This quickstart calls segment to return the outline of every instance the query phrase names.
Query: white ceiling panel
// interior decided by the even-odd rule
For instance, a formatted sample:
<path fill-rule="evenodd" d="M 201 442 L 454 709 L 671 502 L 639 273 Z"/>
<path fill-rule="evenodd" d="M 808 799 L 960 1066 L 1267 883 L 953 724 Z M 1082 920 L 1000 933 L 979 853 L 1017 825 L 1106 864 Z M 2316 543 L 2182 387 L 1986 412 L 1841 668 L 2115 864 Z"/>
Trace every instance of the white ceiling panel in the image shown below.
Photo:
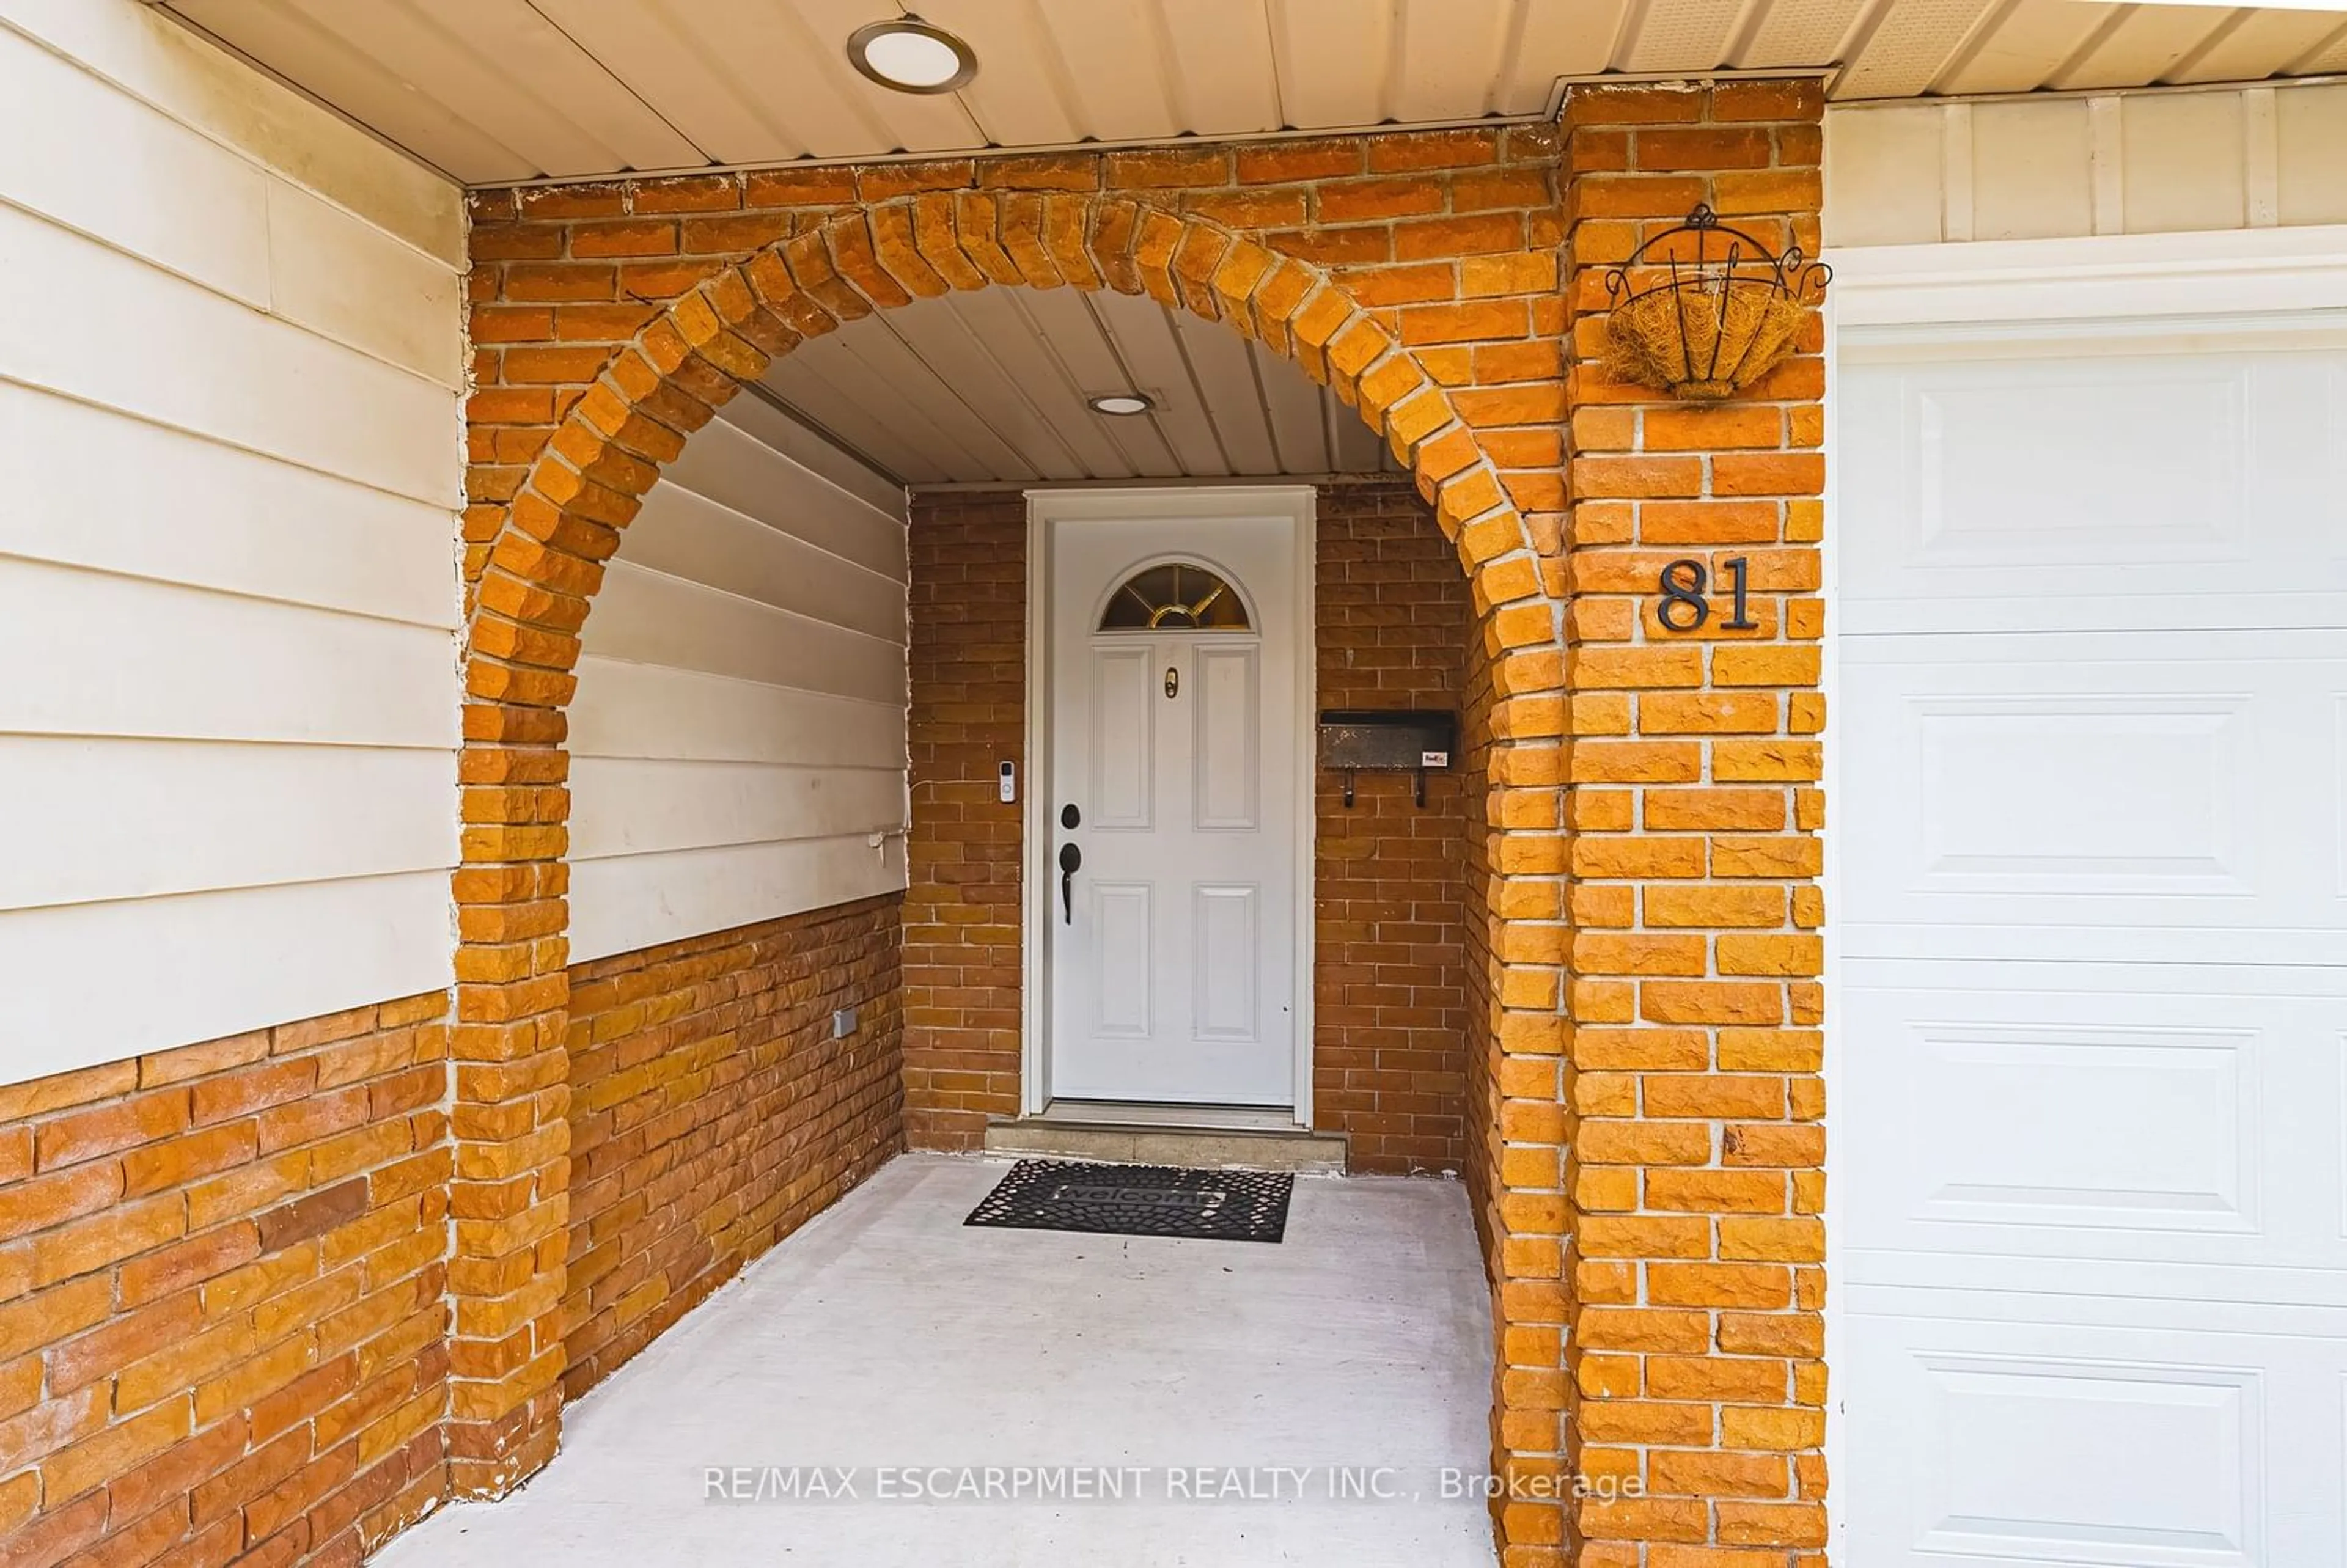
<path fill-rule="evenodd" d="M 463 82 L 467 101 L 484 100 L 501 83 L 518 107 L 508 140 L 521 150 L 589 173 L 610 169 L 615 158 L 635 167 L 681 166 L 706 159 L 707 154 L 631 91 L 528 0 L 379 0 L 378 5 L 352 12 L 338 6 L 326 14 L 372 19 L 374 36 L 354 33 L 374 46 L 397 53 L 408 31 L 420 34 L 448 80 Z M 553 143 L 540 155 L 534 145 L 540 136 Z M 503 137 L 496 120 L 484 118 L 482 124 Z M 488 50 L 486 74 L 480 51 Z"/>
<path fill-rule="evenodd" d="M 1285 124 L 1276 85 L 1266 0 L 1154 0 L 1145 9 L 1151 26 L 1143 37 L 1167 62 L 1175 113 L 1186 125 L 1228 127 L 1218 135 L 1277 130 Z"/>
<path fill-rule="evenodd" d="M 1840 58 L 1843 43 L 1870 0 L 1775 0 L 1764 7 L 1749 35 L 1749 40 L 1733 62 L 1740 69 L 1772 69 L 1794 67 Z"/>
<path fill-rule="evenodd" d="M 1267 403 L 1257 382 L 1255 363 L 1244 338 L 1225 325 L 1184 312 L 1167 314 L 1199 395 L 1201 406 L 1213 425 L 1226 468 L 1235 474 L 1252 476 L 1276 475 L 1280 470 Z"/>
<path fill-rule="evenodd" d="M 1399 470 L 1384 442 L 1353 411 L 1330 395 L 1324 403 L 1324 424 L 1337 457 L 1336 470 L 1346 474 Z"/>
<path fill-rule="evenodd" d="M 2027 92 L 2043 86 L 2060 64 L 2072 58 L 2117 16 L 2110 6 L 2076 0 L 2022 0 L 1994 25 L 1981 30 L 1944 67 L 1933 84 L 1935 89 L 1952 94 Z"/>
<path fill-rule="evenodd" d="M 2133 8 L 2096 36 L 2048 81 L 2048 85 L 2065 89 L 2103 88 L 2129 86 L 2142 80 L 2165 81 L 2200 48 L 2235 23 L 2238 13 L 2212 7 L 2145 5 Z"/>
<path fill-rule="evenodd" d="M 1043 33 L 1052 39 L 1066 64 L 1072 97 L 1068 113 L 1080 138 L 1086 136 L 1110 141 L 1171 138 L 1189 128 L 1176 110 L 1173 63 L 1164 52 L 1149 42 L 1156 0 L 1032 0 Z"/>
<path fill-rule="evenodd" d="M 882 316 L 879 330 L 839 333 L 835 341 L 862 362 L 897 400 L 896 408 L 907 432 L 933 447 L 940 461 L 958 475 L 1026 481 L 1040 478 L 1045 462 L 1029 459 L 992 422 L 1002 416 L 993 407 L 981 414 L 975 403 L 981 391 L 966 385 L 949 370 L 927 360 L 907 343 L 899 326 Z"/>
<path fill-rule="evenodd" d="M 1132 374 L 1132 385 L 1157 400 L 1151 417 L 1158 424 L 1185 474 L 1229 474 L 1237 471 L 1226 457 L 1191 365 L 1177 335 L 1172 312 L 1145 297 L 1102 292 L 1087 297 L 1121 361 Z"/>
<path fill-rule="evenodd" d="M 1453 0 L 1440 10 L 1419 5 L 1402 7 L 1395 70 L 1388 72 L 1393 85 L 1386 117 L 1404 121 L 1460 118 L 1459 105 L 1472 105 L 1471 114 L 1495 112 L 1503 76 L 1508 41 L 1522 8 L 1514 0 Z"/>
<path fill-rule="evenodd" d="M 1901 97 L 1924 93 L 1952 58 L 1961 52 L 1995 5 L 1995 0 L 1889 0 L 1875 6 L 1872 25 L 1838 83 L 1844 95 L 1858 97 Z"/>
<path fill-rule="evenodd" d="M 1589 77 L 1604 72 L 1624 47 L 1624 34 L 1634 29 L 1644 8 L 1630 0 L 1578 0 L 1569 5 L 1557 5 L 1549 0 L 1519 0 L 1518 38 L 1504 90 L 1503 112 L 1513 114 L 1537 114 L 1549 103 L 1557 77 Z"/>
<path fill-rule="evenodd" d="M 708 161 L 725 163 L 780 160 L 806 156 L 819 140 L 845 146 L 869 133 L 835 90 L 789 80 L 795 91 L 764 91 L 738 68 L 737 38 L 728 38 L 724 47 L 682 24 L 671 5 L 616 5 L 608 0 L 533 0 L 543 13 L 606 64 L 615 77 L 703 149 Z M 761 6 L 743 31 L 754 36 L 763 18 Z"/>
<path fill-rule="evenodd" d="M 1727 59 L 1730 42 L 1749 6 L 1745 0 L 1646 0 L 1644 15 L 1615 59 L 1616 68 L 1637 74 L 1715 69 Z"/>
<path fill-rule="evenodd" d="M 172 13 L 220 37 L 313 95 L 435 167 L 471 183 L 530 179 L 545 171 L 535 160 L 504 144 L 451 103 L 457 94 L 428 95 L 412 84 L 411 77 L 301 11 L 291 0 L 177 0 Z"/>
<path fill-rule="evenodd" d="M 1033 5 L 992 0 L 922 0 L 921 16 L 968 39 L 988 67 L 958 95 L 989 144 L 1010 146 L 1061 145 L 1081 139 L 1087 119 L 1060 43 Z"/>
<path fill-rule="evenodd" d="M 1267 0 L 1283 105 L 1293 124 L 1307 127 L 1373 125 L 1390 117 L 1389 105 L 1397 36 L 1396 6 L 1361 4 L 1358 0 Z"/>
<path fill-rule="evenodd" d="M 1276 455 L 1276 473 L 1302 474 L 1340 471 L 1327 435 L 1327 411 L 1333 408 L 1357 425 L 1358 421 L 1343 405 L 1295 370 L 1293 364 L 1250 341 L 1245 347 L 1256 364 L 1256 379 L 1263 395 Z"/>
<path fill-rule="evenodd" d="M 2340 29 L 2315 49 L 2292 63 L 2291 68 L 2295 73 L 2308 75 L 2347 73 L 2347 24 L 2342 24 Z"/>
<path fill-rule="evenodd" d="M 1006 475 L 1023 468 L 1043 478 L 1081 477 L 1085 466 L 1076 448 L 1026 388 L 1023 377 L 1006 372 L 978 335 L 968 309 L 894 312 L 884 320 L 887 332 L 858 334 L 868 337 L 893 336 L 904 344 L 912 364 L 898 360 L 899 372 L 911 370 L 914 382 L 927 381 L 950 395 L 969 416 L 984 425 L 989 440 L 969 444 L 984 456 L 989 451 L 996 472 Z M 1009 299 L 1012 291 L 989 289 L 971 295 L 970 302 Z M 907 395 L 919 395 L 917 387 L 908 387 Z"/>
<path fill-rule="evenodd" d="M 1012 289 L 991 288 L 952 297 L 952 310 L 937 313 L 958 318 L 992 361 L 1009 396 L 1026 405 L 1051 432 L 1053 446 L 1069 457 L 1065 469 L 1046 469 L 1054 478 L 1139 477 L 1146 468 L 1170 466 L 1170 454 L 1156 452 L 1152 462 L 1138 462 L 1119 436 L 1152 434 L 1146 422 L 1105 420 L 1084 405 L 1084 383 L 1073 371 L 1052 333 L 1045 332 L 1032 305 L 1046 299 L 1081 307 L 1073 291 L 1034 292 Z M 1075 324 L 1088 335 L 1096 336 L 1088 320 Z M 907 316 L 899 323 L 909 329 L 913 317 Z"/>
<path fill-rule="evenodd" d="M 1137 381 L 1103 328 L 1087 293 L 1064 288 L 1048 291 L 998 291 L 1014 294 L 1023 313 L 1035 325 L 1053 361 L 1063 368 L 1074 395 L 1075 413 L 1097 421 L 1101 433 L 1114 444 L 1136 475 L 1177 476 L 1184 473 L 1156 418 L 1106 418 L 1092 415 L 1083 401 L 1092 395 L 1134 388 Z M 958 305 L 961 296 L 950 296 Z"/>
<path fill-rule="evenodd" d="M 2347 19 L 2334 13 L 2268 10 L 2248 15 L 2234 27 L 2216 36 L 2167 78 L 2180 83 L 2223 83 L 2264 74 L 2258 67 L 2274 58 L 2295 60 L 2322 46 L 2332 36 L 2347 29 Z"/>
<path fill-rule="evenodd" d="M 1395 472 L 1398 466 L 1354 413 L 1286 362 L 1220 325 L 1135 296 L 1061 290 L 991 289 L 915 302 L 856 323 L 783 357 L 764 379 L 764 393 L 875 467 L 907 484 L 1065 482 L 1324 475 L 1334 472 Z M 1090 409 L 1086 397 L 1127 389 L 1146 392 L 1157 404 L 1148 415 L 1112 418 Z"/>
<path fill-rule="evenodd" d="M 975 121 L 960 95 L 910 95 L 885 89 L 855 71 L 845 55 L 845 41 L 856 28 L 874 20 L 899 14 L 896 5 L 876 5 L 872 0 L 666 0 L 680 12 L 695 17 L 695 29 L 721 49 L 728 48 L 729 29 L 723 24 L 700 23 L 699 13 L 766 13 L 778 19 L 772 35 L 775 46 L 743 62 L 765 91 L 781 94 L 786 69 L 804 77 L 819 76 L 851 102 L 862 123 L 880 127 L 878 138 L 893 148 L 911 151 L 941 151 L 981 145 Z M 602 4 L 626 3 L 622 0 L 597 0 Z"/>
<path fill-rule="evenodd" d="M 2261 79 L 2347 68 L 2347 15 L 2298 9 L 2114 3 L 2110 0 L 924 0 L 923 15 L 967 37 L 980 61 L 977 79 L 958 93 L 927 97 L 888 92 L 852 70 L 844 46 L 856 26 L 897 12 L 878 0 L 162 0 L 168 9 L 466 183 L 779 162 L 1445 123 L 1542 112 L 1561 79 L 1604 73 L 1697 74 L 1719 68 L 1826 71 L 1838 99 Z"/>
<path fill-rule="evenodd" d="M 811 340 L 774 364 L 764 380 L 764 386 L 823 433 L 894 478 L 906 484 L 936 483 L 953 477 L 951 466 L 975 467 L 970 458 L 935 429 L 922 430 L 898 408 L 901 394 L 875 379 L 860 359 L 844 345 L 844 333 Z"/>
<path fill-rule="evenodd" d="M 263 8 L 288 11 L 371 59 L 391 65 L 404 82 L 432 81 L 434 97 L 463 106 L 464 118 L 500 145 L 550 175 L 588 174 L 622 165 L 634 155 L 692 159 L 698 153 L 521 0 L 485 0 L 457 7 L 420 0 L 380 0 L 356 7 L 328 0 L 263 0 Z M 230 0 L 213 11 L 235 14 L 251 0 Z"/>

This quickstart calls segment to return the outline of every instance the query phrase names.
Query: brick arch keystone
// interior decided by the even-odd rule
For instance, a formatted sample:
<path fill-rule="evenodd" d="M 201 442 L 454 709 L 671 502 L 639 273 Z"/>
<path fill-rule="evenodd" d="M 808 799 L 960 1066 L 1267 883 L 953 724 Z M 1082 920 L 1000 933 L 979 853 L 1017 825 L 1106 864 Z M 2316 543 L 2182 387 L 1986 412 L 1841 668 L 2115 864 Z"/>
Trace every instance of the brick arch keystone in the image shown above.
<path fill-rule="evenodd" d="M 455 1142 L 451 1456 L 457 1496 L 498 1496 L 550 1459 L 559 1437 L 569 1164 L 566 720 L 585 620 L 608 562 L 663 466 L 742 385 L 808 338 L 910 300 L 998 284 L 1116 290 L 1214 319 L 1291 358 L 1358 411 L 1409 469 L 1470 578 L 1491 684 L 1489 827 L 1501 837 L 1485 887 L 1496 1048 L 1554 1058 L 1560 1037 L 1553 979 L 1563 958 L 1554 881 L 1562 867 L 1553 803 L 1563 722 L 1562 607 L 1543 579 L 1538 546 L 1480 443 L 1426 367 L 1327 269 L 1243 237 L 1216 222 L 1112 196 L 960 191 L 867 203 L 753 253 L 677 298 L 610 359 L 540 451 L 467 586 L 460 860 L 454 880 L 457 930 L 453 1132 Z M 1553 1425 L 1553 1399 L 1531 1400 L 1514 1420 Z M 1513 1396 L 1501 1389 L 1495 1430 L 1509 1431 Z"/>

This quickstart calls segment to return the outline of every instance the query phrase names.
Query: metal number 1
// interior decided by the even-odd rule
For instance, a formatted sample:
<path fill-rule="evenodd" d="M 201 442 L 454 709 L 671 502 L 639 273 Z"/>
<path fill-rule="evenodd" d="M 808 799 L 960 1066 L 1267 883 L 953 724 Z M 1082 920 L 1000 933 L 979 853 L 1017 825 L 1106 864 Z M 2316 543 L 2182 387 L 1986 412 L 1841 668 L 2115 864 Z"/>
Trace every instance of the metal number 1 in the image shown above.
<path fill-rule="evenodd" d="M 1758 623 L 1749 618 L 1747 604 L 1748 559 L 1737 556 L 1722 563 L 1724 569 L 1732 579 L 1732 617 L 1720 624 L 1727 630 L 1757 630 Z"/>

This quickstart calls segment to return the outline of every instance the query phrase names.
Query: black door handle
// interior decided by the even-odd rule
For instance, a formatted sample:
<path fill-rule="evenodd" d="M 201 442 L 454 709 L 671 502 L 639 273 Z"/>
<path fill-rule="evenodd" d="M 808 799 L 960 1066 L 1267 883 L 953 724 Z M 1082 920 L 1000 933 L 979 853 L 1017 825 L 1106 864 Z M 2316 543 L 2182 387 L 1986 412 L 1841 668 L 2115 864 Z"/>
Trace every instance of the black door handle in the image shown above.
<path fill-rule="evenodd" d="M 1061 891 L 1065 923 L 1072 925 L 1072 876 L 1081 866 L 1082 857 L 1079 847 L 1073 842 L 1062 845 L 1059 853 L 1058 861 L 1061 876 Z"/>

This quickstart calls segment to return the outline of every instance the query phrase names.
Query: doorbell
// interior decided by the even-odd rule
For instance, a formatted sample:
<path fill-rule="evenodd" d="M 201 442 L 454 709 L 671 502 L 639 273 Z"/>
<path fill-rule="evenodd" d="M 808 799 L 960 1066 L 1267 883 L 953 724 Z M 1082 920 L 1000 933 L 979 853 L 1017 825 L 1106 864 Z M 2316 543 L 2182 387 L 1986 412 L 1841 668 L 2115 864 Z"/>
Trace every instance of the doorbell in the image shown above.
<path fill-rule="evenodd" d="M 1016 764 L 1009 760 L 999 764 L 998 796 L 1002 804 L 1011 804 L 1016 802 Z"/>

